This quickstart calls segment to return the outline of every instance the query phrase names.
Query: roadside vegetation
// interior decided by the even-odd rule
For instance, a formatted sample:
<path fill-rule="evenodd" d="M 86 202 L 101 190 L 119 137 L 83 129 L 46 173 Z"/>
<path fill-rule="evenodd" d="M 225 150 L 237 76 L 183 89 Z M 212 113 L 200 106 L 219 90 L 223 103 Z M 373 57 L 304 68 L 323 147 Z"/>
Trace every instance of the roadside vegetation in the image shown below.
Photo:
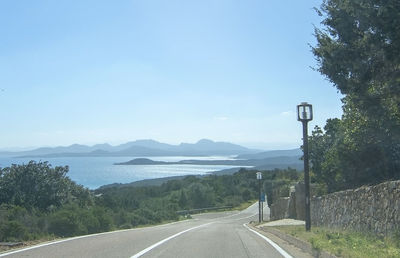
<path fill-rule="evenodd" d="M 379 1 L 371 0 L 350 1 L 346 0 L 323 0 L 321 6 L 315 9 L 321 18 L 322 27 L 314 29 L 317 43 L 312 49 L 318 63 L 316 69 L 342 94 L 343 114 L 341 118 L 327 119 L 325 126 L 315 126 L 309 139 L 309 151 L 311 167 L 311 180 L 317 188 L 315 193 L 321 195 L 347 189 L 352 189 L 365 185 L 372 185 L 391 180 L 400 180 L 400 37 L 400 6 L 398 0 Z M 287 233 L 311 243 L 315 250 L 325 250 L 340 257 L 400 257 L 400 232 L 388 237 L 370 233 L 331 230 L 326 228 L 313 227 L 311 232 L 306 232 L 303 226 L 277 227 Z"/>
<path fill-rule="evenodd" d="M 38 239 L 48 239 L 54 237 L 65 237 L 102 232 L 118 229 L 126 229 L 143 225 L 157 224 L 168 221 L 174 221 L 184 218 L 176 212 L 183 210 L 227 206 L 237 209 L 249 205 L 249 201 L 258 199 L 258 183 L 255 175 L 255 171 L 243 169 L 232 175 L 224 175 L 220 176 L 212 175 L 202 177 L 188 176 L 182 179 L 168 181 L 158 186 L 143 186 L 139 187 L 125 186 L 106 187 L 91 191 L 67 178 L 68 167 L 53 167 L 46 162 L 36 162 L 32 161 L 27 164 L 8 167 L 0 169 L 0 242 L 27 241 Z M 295 170 L 286 170 L 263 171 L 263 176 L 268 182 L 277 181 L 271 184 L 271 191 L 279 193 L 276 189 L 287 188 L 289 184 L 298 179 L 299 173 Z"/>
<path fill-rule="evenodd" d="M 325 228 L 315 227 L 309 232 L 305 231 L 304 226 L 278 226 L 277 229 L 302 240 L 309 242 L 317 253 L 322 250 L 326 251 L 339 257 L 369 258 L 382 257 L 393 258 L 400 257 L 400 233 L 390 237 L 379 236 L 375 234 L 356 232 L 341 230 L 334 230 Z"/>
<path fill-rule="evenodd" d="M 334 0 L 324 0 L 320 8 L 316 9 L 322 20 L 323 27 L 315 30 L 317 44 L 312 50 L 318 62 L 317 70 L 330 81 L 337 90 L 343 95 L 343 114 L 341 119 L 328 119 L 324 127 L 315 126 L 310 139 L 310 159 L 312 166 L 312 181 L 320 185 L 321 193 L 328 193 L 360 186 L 374 184 L 389 180 L 400 180 L 400 82 L 399 78 L 400 52 L 400 6 L 398 0 L 379 1 L 369 0 L 352 1 Z"/>

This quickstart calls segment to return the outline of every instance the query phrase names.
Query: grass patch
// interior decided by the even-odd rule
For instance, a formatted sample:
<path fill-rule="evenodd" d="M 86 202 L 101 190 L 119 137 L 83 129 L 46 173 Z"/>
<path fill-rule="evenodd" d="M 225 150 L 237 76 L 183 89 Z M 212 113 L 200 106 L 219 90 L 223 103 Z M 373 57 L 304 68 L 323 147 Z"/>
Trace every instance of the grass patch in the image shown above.
<path fill-rule="evenodd" d="M 277 226 L 275 228 L 288 234 L 308 242 L 312 245 L 313 249 L 317 251 L 323 250 L 333 254 L 339 257 L 353 257 L 366 258 L 387 257 L 389 258 L 400 257 L 400 236 L 395 234 L 393 237 L 386 237 L 365 233 L 347 231 L 343 231 L 317 227 L 312 227 L 311 232 L 306 232 L 304 226 Z"/>

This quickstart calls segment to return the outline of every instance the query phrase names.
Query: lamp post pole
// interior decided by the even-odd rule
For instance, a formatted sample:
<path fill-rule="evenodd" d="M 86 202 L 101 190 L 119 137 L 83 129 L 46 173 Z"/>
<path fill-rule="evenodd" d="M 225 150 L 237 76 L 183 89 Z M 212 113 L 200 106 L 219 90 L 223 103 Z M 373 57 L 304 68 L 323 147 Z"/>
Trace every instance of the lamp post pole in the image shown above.
<path fill-rule="evenodd" d="M 260 224 L 262 220 L 261 215 L 262 212 L 261 207 L 261 184 L 262 174 L 261 172 L 257 172 L 256 174 L 258 182 L 259 182 L 259 222 Z"/>
<path fill-rule="evenodd" d="M 305 213 L 305 223 L 306 231 L 310 231 L 311 227 L 311 223 L 310 204 L 310 189 L 309 172 L 308 141 L 308 123 L 306 122 L 302 122 L 303 126 L 303 141 L 304 161 L 304 173 L 305 193 L 305 208 L 306 206 Z"/>
<path fill-rule="evenodd" d="M 313 119 L 312 105 L 304 102 L 297 106 L 298 120 L 302 122 L 303 128 L 303 148 L 304 156 L 303 154 L 304 166 L 304 173 L 305 195 L 305 227 L 306 231 L 311 231 L 311 223 L 310 200 L 310 191 L 309 168 L 309 161 L 308 138 L 308 122 Z"/>
<path fill-rule="evenodd" d="M 261 208 L 262 210 L 261 205 L 261 180 L 257 180 L 259 181 L 259 222 L 260 224 L 262 220 L 261 217 L 261 213 L 262 212 Z"/>

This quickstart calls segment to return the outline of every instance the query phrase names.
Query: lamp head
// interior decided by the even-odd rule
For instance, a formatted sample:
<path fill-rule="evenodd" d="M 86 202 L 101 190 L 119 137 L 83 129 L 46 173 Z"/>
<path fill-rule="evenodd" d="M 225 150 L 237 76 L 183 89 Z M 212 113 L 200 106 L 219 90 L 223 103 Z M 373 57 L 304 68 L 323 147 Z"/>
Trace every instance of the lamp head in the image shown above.
<path fill-rule="evenodd" d="M 300 121 L 304 122 L 305 121 L 307 122 L 312 120 L 313 118 L 313 114 L 312 105 L 307 103 L 308 102 L 303 102 L 299 105 L 297 105 L 297 120 Z"/>

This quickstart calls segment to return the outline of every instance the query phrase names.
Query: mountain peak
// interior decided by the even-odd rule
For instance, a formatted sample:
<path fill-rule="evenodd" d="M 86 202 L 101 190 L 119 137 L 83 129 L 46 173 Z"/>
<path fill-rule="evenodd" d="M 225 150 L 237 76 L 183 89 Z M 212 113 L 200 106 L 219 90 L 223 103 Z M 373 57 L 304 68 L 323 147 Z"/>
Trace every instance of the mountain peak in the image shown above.
<path fill-rule="evenodd" d="M 138 139 L 140 140 L 136 140 L 131 143 L 161 143 L 152 139 Z"/>
<path fill-rule="evenodd" d="M 215 142 L 211 140 L 207 139 L 203 139 L 199 140 L 196 144 L 214 144 Z"/>

